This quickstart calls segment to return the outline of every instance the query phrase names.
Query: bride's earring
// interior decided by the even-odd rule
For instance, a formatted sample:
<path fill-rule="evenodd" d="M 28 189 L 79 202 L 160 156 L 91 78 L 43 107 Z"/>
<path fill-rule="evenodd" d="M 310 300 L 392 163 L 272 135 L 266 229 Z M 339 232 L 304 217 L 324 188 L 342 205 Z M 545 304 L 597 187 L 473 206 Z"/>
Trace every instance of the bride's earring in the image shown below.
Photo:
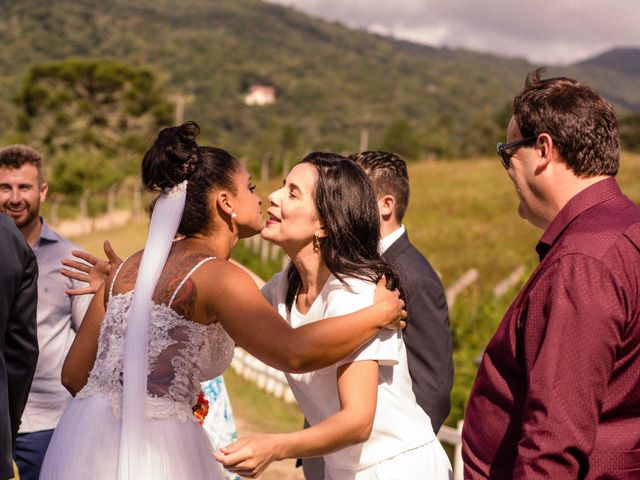
<path fill-rule="evenodd" d="M 232 211 L 231 215 L 231 219 L 234 220 L 237 218 L 237 213 L 234 211 Z"/>

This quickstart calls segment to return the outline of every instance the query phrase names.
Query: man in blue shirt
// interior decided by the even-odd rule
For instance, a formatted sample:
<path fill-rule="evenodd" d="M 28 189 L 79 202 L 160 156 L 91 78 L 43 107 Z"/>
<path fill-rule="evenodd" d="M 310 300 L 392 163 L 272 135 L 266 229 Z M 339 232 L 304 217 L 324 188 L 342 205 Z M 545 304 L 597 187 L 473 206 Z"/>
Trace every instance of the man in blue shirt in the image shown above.
<path fill-rule="evenodd" d="M 90 296 L 71 297 L 64 291 L 78 287 L 76 282 L 59 274 L 61 258 L 71 256 L 70 251 L 79 248 L 53 231 L 39 215 L 40 204 L 46 199 L 48 187 L 44 179 L 41 155 L 32 148 L 22 145 L 11 145 L 0 150 L 0 211 L 10 216 L 36 255 L 39 272 L 38 281 L 37 333 L 40 352 L 35 374 L 13 453 L 22 480 L 38 479 L 42 461 L 53 432 L 71 396 L 61 384 L 60 375 L 65 357 L 90 301 Z"/>

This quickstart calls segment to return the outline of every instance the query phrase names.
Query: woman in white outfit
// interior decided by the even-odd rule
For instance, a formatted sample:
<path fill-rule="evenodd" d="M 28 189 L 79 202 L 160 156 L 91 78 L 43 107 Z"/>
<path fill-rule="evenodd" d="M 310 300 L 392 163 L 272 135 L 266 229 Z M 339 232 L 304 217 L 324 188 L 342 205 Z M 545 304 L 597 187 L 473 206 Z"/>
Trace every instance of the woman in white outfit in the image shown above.
<path fill-rule="evenodd" d="M 433 431 L 429 418 L 416 402 L 408 370 L 405 347 L 400 332 L 386 330 L 347 358 L 328 367 L 308 373 L 286 375 L 295 396 L 311 427 L 304 430 L 287 434 L 247 436 L 222 449 L 216 456 L 228 469 L 246 476 L 258 476 L 270 462 L 287 458 L 324 456 L 326 480 L 404 479 L 449 479 L 452 475 L 449 461 Z M 397 277 L 379 253 L 379 221 L 375 194 L 365 174 L 355 163 L 337 155 L 317 152 L 309 155 L 293 168 L 281 188 L 269 196 L 268 218 L 261 236 L 283 248 L 292 260 L 287 270 L 275 276 L 263 289 L 263 293 L 293 327 L 322 323 L 324 318 L 349 313 L 372 304 L 376 280 L 384 275 L 394 285 Z"/>
<path fill-rule="evenodd" d="M 162 192 L 154 208 L 146 247 L 125 261 L 97 291 L 65 362 L 62 375 L 63 384 L 75 395 L 54 433 L 40 474 L 43 480 L 164 480 L 195 478 L 222 479 L 206 433 L 191 413 L 203 380 L 217 376 L 229 365 L 235 343 L 278 369 L 300 372 L 327 366 L 355 350 L 387 323 L 400 318 L 402 301 L 382 287 L 377 293 L 382 301 L 350 318 L 335 318 L 330 328 L 293 328 L 269 305 L 246 273 L 227 261 L 239 238 L 251 236 L 263 228 L 259 200 L 247 171 L 226 151 L 195 144 L 198 126 L 190 122 L 179 127 L 164 128 L 143 160 L 143 182 L 149 190 Z M 178 232 L 183 239 L 172 241 Z"/>

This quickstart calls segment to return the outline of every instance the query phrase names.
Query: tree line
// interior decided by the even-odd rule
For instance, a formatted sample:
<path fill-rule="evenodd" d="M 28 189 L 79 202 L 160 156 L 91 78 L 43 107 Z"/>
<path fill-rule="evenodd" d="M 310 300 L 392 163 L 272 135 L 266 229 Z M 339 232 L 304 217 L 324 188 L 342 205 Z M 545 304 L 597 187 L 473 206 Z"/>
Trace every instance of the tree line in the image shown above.
<path fill-rule="evenodd" d="M 104 58 L 73 58 L 60 61 L 33 64 L 13 99 L 18 111 L 12 140 L 27 143 L 42 150 L 48 158 L 47 172 L 51 190 L 77 200 L 86 190 L 103 191 L 124 178 L 137 175 L 141 156 L 158 129 L 174 122 L 174 105 L 154 70 Z M 470 119 L 468 127 L 462 132 L 453 118 L 442 117 L 437 124 L 418 125 L 408 116 L 399 116 L 370 140 L 369 127 L 364 123 L 360 131 L 360 148 L 378 149 L 396 152 L 411 161 L 427 158 L 442 159 L 492 154 L 494 139 L 503 137 L 511 111 L 508 103 L 496 113 Z M 242 144 L 235 154 L 245 159 L 248 167 L 257 177 L 262 170 L 282 171 L 308 148 L 304 134 L 296 123 L 274 123 Z M 620 119 L 622 148 L 640 152 L 640 114 L 633 114 Z M 344 144 L 357 145 L 357 139 L 345 139 Z M 326 145 L 334 150 L 336 145 Z"/>

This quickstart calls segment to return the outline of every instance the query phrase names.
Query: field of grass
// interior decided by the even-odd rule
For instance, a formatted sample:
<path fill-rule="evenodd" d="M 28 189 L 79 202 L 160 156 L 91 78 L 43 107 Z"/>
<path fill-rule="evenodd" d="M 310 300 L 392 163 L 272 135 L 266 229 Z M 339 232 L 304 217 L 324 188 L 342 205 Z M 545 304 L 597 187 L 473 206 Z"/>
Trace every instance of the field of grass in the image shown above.
<path fill-rule="evenodd" d="M 303 416 L 296 404 L 289 404 L 270 395 L 266 394 L 255 385 L 236 374 L 233 370 L 229 369 L 224 373 L 225 383 L 232 398 L 232 405 L 234 414 L 261 431 L 275 433 L 290 432 L 301 428 L 303 421 Z"/>
<path fill-rule="evenodd" d="M 534 248 L 542 232 L 518 217 L 517 210 L 518 200 L 512 184 L 497 158 L 444 162 L 424 162 L 410 165 L 411 191 L 410 205 L 405 220 L 411 239 L 440 273 L 444 284 L 449 286 L 461 273 L 474 266 L 480 273 L 479 284 L 492 286 L 521 263 L 531 267 L 538 262 Z M 640 202 L 640 155 L 624 154 L 618 179 L 624 192 L 636 202 Z"/>
<path fill-rule="evenodd" d="M 529 272 L 538 263 L 534 248 L 542 232 L 517 216 L 517 199 L 513 186 L 496 158 L 442 162 L 423 162 L 410 164 L 411 192 L 410 206 L 405 220 L 411 239 L 441 274 L 445 288 L 469 268 L 477 268 L 480 273 L 479 280 L 460 296 L 450 313 L 450 318 L 454 344 L 455 380 L 452 398 L 452 411 L 446 423 L 452 425 L 463 416 L 465 402 L 477 368 L 476 362 L 515 293 L 518 286 L 502 299 L 494 299 L 490 292 L 494 285 L 520 264 L 524 264 Z M 272 413 L 274 407 L 258 399 L 262 394 L 248 388 L 238 379 L 229 379 L 229 389 L 240 414 L 255 415 L 258 425 L 263 419 L 265 431 L 274 431 L 278 429 L 271 421 L 296 429 L 300 419 L 288 412 L 276 415 Z M 146 222 L 139 222 L 108 232 L 102 232 L 75 239 L 82 247 L 95 254 L 101 254 L 102 239 L 108 238 L 118 253 L 127 256 L 143 246 L 146 233 Z M 624 154 L 618 179 L 624 192 L 633 200 L 640 203 L 640 155 Z M 259 260 L 241 243 L 233 257 L 257 270 Z M 258 185 L 258 191 L 266 201 L 268 192 L 281 184 L 280 178 Z M 260 265 L 260 274 L 265 278 L 278 269 L 279 263 L 273 262 L 267 265 Z"/>
<path fill-rule="evenodd" d="M 491 286 L 504 277 L 522 262 L 531 267 L 537 262 L 534 249 L 541 232 L 517 216 L 517 199 L 513 186 L 496 158 L 437 162 L 420 162 L 410 164 L 411 192 L 410 204 L 405 221 L 412 241 L 428 258 L 441 275 L 444 285 L 450 285 L 460 275 L 470 268 L 477 268 L 480 273 L 479 284 Z M 108 237 L 118 252 L 125 257 L 143 246 L 147 223 L 142 221 L 106 233 L 100 232 L 75 239 L 75 241 L 92 253 L 101 253 L 103 239 Z M 618 179 L 624 192 L 636 202 L 640 202 L 640 155 L 624 154 Z M 266 210 L 268 193 L 280 185 L 280 178 L 264 183 L 258 182 L 258 191 L 264 200 L 262 211 Z"/>

